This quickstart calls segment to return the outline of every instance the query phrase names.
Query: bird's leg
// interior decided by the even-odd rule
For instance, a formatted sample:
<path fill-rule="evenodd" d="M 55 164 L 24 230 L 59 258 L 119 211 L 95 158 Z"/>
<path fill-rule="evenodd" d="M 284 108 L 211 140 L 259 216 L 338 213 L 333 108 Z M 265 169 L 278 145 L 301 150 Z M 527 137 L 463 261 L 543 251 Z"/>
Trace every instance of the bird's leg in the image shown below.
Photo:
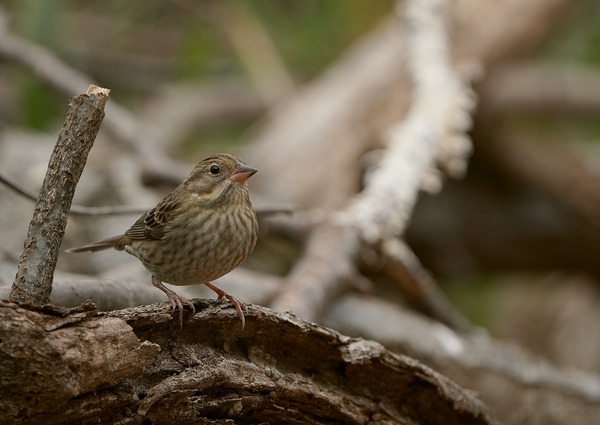
<path fill-rule="evenodd" d="M 215 285 L 209 282 L 205 283 L 205 285 L 212 290 L 217 294 L 219 300 L 224 298 L 228 300 L 233 304 L 242 323 L 242 331 L 245 325 L 245 320 L 244 311 L 247 311 L 247 308 L 245 304 Z"/>
<path fill-rule="evenodd" d="M 154 276 L 152 278 L 152 284 L 166 294 L 170 302 L 173 313 L 177 308 L 179 311 L 179 315 L 180 329 L 183 325 L 183 306 L 184 304 L 190 307 L 192 311 L 192 317 L 195 313 L 195 308 L 192 302 L 181 296 L 172 290 L 166 287 L 158 277 Z"/>

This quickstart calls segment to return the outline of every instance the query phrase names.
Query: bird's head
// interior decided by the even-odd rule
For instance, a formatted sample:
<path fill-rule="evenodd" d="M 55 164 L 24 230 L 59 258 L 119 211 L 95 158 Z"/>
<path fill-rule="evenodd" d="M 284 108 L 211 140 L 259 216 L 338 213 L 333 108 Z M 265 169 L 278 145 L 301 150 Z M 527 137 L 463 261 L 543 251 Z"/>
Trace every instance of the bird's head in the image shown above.
<path fill-rule="evenodd" d="M 188 190 L 202 197 L 207 201 L 219 199 L 225 193 L 241 191 L 247 193 L 247 189 L 246 182 L 257 170 L 245 164 L 238 158 L 232 155 L 226 154 L 217 154 L 206 158 L 197 165 L 183 184 Z"/>

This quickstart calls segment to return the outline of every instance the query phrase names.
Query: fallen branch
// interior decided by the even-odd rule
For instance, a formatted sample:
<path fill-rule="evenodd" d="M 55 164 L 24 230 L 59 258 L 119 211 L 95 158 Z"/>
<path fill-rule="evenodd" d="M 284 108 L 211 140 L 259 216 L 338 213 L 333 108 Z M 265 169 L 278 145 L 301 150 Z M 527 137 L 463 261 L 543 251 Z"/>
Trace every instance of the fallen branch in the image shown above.
<path fill-rule="evenodd" d="M 382 131 L 403 116 L 408 103 L 409 91 L 406 85 L 406 65 L 403 60 L 403 28 L 398 19 L 390 19 L 355 46 L 321 78 L 302 90 L 289 102 L 273 113 L 249 151 L 250 156 L 261 160 L 263 173 L 254 180 L 256 188 L 281 200 L 297 204 L 300 211 L 296 216 L 303 217 L 302 210 L 319 207 L 327 211 L 343 209 L 357 189 L 364 152 L 374 149 L 374 133 Z M 462 0 L 453 3 L 453 48 L 455 52 L 453 63 L 476 62 L 488 67 L 538 47 L 554 27 L 578 3 L 565 0 L 538 0 L 527 2 L 511 0 L 501 2 L 473 0 Z M 454 158 L 439 151 L 433 161 L 430 156 L 432 140 L 424 140 L 424 156 L 417 156 L 414 166 L 410 157 L 397 164 L 389 157 L 387 165 L 397 168 L 389 173 L 396 176 L 388 181 L 392 199 L 373 193 L 370 204 L 364 200 L 362 210 L 376 212 L 380 201 L 387 205 L 396 204 L 399 210 L 379 210 L 379 216 L 369 213 L 374 234 L 384 229 L 376 223 L 395 220 L 398 231 L 404 228 L 412 213 L 411 206 L 420 187 L 438 188 L 440 181 L 439 172 L 433 166 L 442 161 L 441 171 L 446 171 L 451 164 L 443 160 Z M 338 294 L 346 287 L 345 276 L 334 280 L 329 272 L 326 276 L 311 276 L 319 280 L 311 285 L 320 289 L 309 298 L 315 308 L 297 297 L 287 297 L 284 291 L 307 292 L 287 286 L 280 296 L 296 302 L 275 305 L 294 311 L 314 308 L 310 317 L 320 317 L 318 306 L 328 305 L 332 299 L 314 300 L 317 294 Z M 460 128 L 468 127 L 469 117 L 459 110 L 472 108 L 470 95 L 456 97 L 457 114 L 468 121 L 457 120 Z M 458 144 L 441 144 L 458 154 L 457 171 L 462 169 L 464 150 L 467 146 L 459 134 Z M 348 252 L 345 246 L 338 246 L 323 255 L 320 262 L 331 263 L 342 251 L 355 258 L 357 252 Z M 418 150 L 419 133 L 409 142 Z M 437 67 L 424 70 L 423 78 L 436 71 Z M 415 175 L 411 176 L 401 166 L 408 165 Z M 346 222 L 360 221 L 349 213 Z M 385 234 L 385 238 L 401 236 L 401 232 L 394 234 Z M 441 134 L 425 127 L 426 134 Z M 293 282 L 303 282 L 301 276 L 295 275 Z M 450 99 L 440 99 L 446 106 Z M 286 231 L 294 231 L 293 226 L 287 226 Z M 331 284 L 338 288 L 321 288 Z M 400 191 L 408 191 L 402 195 L 394 195 Z M 295 158 L 292 164 L 285 158 Z M 413 185 L 404 181 L 407 176 Z M 435 116 L 440 116 L 436 105 Z M 275 174 L 278 179 L 267 178 Z M 431 121 L 437 127 L 441 123 Z M 402 198 L 408 203 L 398 202 Z"/>
<path fill-rule="evenodd" d="M 126 266 L 118 271 L 111 270 L 106 274 L 111 277 L 84 275 L 57 271 L 54 275 L 54 279 L 50 299 L 50 304 L 68 307 L 75 307 L 91 299 L 100 311 L 108 311 L 164 301 L 164 297 L 149 282 L 149 277 L 146 271 L 140 276 L 131 272 L 131 268 Z M 238 267 L 237 269 L 215 281 L 214 283 L 235 293 L 238 297 L 246 302 L 265 305 L 281 287 L 281 278 L 269 274 Z M 12 282 L 14 278 L 15 260 L 0 255 L 0 299 L 8 299 Z M 187 298 L 201 297 L 213 299 L 215 293 L 201 285 L 177 288 L 181 295 Z M 134 262 L 130 265 L 138 270 L 138 264 Z"/>

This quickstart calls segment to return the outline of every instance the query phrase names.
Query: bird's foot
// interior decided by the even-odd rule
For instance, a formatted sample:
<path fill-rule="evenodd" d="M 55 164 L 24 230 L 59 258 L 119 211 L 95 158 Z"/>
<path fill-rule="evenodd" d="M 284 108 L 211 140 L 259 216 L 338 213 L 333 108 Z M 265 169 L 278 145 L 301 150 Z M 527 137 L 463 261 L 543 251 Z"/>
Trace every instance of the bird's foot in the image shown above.
<path fill-rule="evenodd" d="M 171 312 L 178 310 L 178 314 L 180 329 L 182 329 L 183 325 L 184 305 L 190 307 L 193 317 L 195 314 L 195 307 L 193 303 L 187 299 L 179 295 L 174 291 L 164 286 L 162 282 L 158 279 L 153 278 L 153 285 L 162 290 L 167 296 L 171 305 Z"/>
<path fill-rule="evenodd" d="M 224 298 L 231 302 L 235 308 L 238 316 L 240 318 L 242 325 L 242 331 L 245 326 L 245 317 L 244 312 L 247 311 L 247 306 L 242 302 L 238 300 L 234 297 L 220 288 L 213 284 L 209 282 L 204 284 L 217 294 L 217 299 L 220 300 Z"/>
<path fill-rule="evenodd" d="M 178 314 L 180 326 L 181 330 L 183 326 L 183 321 L 184 309 L 183 305 L 190 307 L 193 317 L 195 314 L 195 307 L 193 303 L 187 299 L 178 295 L 178 294 L 171 290 L 167 295 L 171 304 L 171 311 L 174 312 L 178 309 Z"/>

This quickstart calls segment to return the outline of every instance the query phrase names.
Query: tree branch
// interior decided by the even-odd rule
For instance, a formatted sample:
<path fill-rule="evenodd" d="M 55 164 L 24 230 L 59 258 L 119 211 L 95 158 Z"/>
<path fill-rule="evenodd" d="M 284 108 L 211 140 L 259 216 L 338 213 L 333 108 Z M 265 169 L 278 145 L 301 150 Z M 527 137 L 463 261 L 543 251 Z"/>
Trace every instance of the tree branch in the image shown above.
<path fill-rule="evenodd" d="M 25 243 L 25 247 L 20 259 L 17 273 L 11 290 L 10 299 L 18 302 L 34 304 L 43 304 L 49 302 L 54 272 L 67 221 L 68 212 L 71 205 L 75 189 L 104 116 L 104 107 L 108 99 L 109 90 L 90 85 L 87 94 L 71 98 L 66 120 L 50 159 L 48 169 L 35 208 Z"/>
<path fill-rule="evenodd" d="M 350 223 L 357 228 L 361 237 L 369 243 L 376 243 L 392 235 L 401 235 L 405 229 L 420 190 L 438 191 L 441 187 L 441 175 L 436 166 L 442 162 L 451 175 L 462 175 L 466 167 L 466 159 L 472 147 L 466 133 L 470 126 L 469 114 L 474 107 L 473 94 L 457 77 L 451 66 L 448 26 L 450 3 L 440 0 L 426 1 L 407 1 L 405 9 L 406 29 L 407 60 L 411 78 L 414 82 L 414 100 L 405 120 L 393 127 L 389 133 L 386 152 L 380 164 L 368 177 L 366 186 L 346 212 Z"/>
<path fill-rule="evenodd" d="M 327 303 L 347 286 L 348 281 L 357 280 L 353 265 L 364 245 L 378 246 L 384 239 L 402 236 L 421 188 L 440 189 L 440 173 L 435 165 L 443 164 L 443 168 L 452 175 L 461 174 L 466 166 L 466 157 L 470 150 L 470 143 L 465 133 L 470 123 L 468 115 L 473 105 L 472 94 L 457 78 L 450 66 L 449 42 L 446 25 L 449 13 L 448 6 L 444 1 L 434 0 L 427 2 L 408 2 L 406 11 L 408 44 L 412 46 L 408 57 L 412 77 L 415 81 L 415 100 L 404 123 L 391 133 L 386 151 L 380 166 L 367 177 L 365 188 L 342 213 L 329 217 L 328 222 L 314 229 L 303 259 L 299 261 L 288 278 L 288 284 L 272 304 L 275 309 L 293 311 L 310 320 L 316 320 Z M 448 315 L 449 309 L 443 313 L 447 318 L 459 318 L 458 313 Z M 439 301 L 429 303 L 430 307 L 442 305 Z M 461 328 L 468 328 L 464 319 L 460 322 Z M 329 238 L 322 238 L 323 233 L 330 234 Z M 326 241 L 320 244 L 314 241 Z"/>

